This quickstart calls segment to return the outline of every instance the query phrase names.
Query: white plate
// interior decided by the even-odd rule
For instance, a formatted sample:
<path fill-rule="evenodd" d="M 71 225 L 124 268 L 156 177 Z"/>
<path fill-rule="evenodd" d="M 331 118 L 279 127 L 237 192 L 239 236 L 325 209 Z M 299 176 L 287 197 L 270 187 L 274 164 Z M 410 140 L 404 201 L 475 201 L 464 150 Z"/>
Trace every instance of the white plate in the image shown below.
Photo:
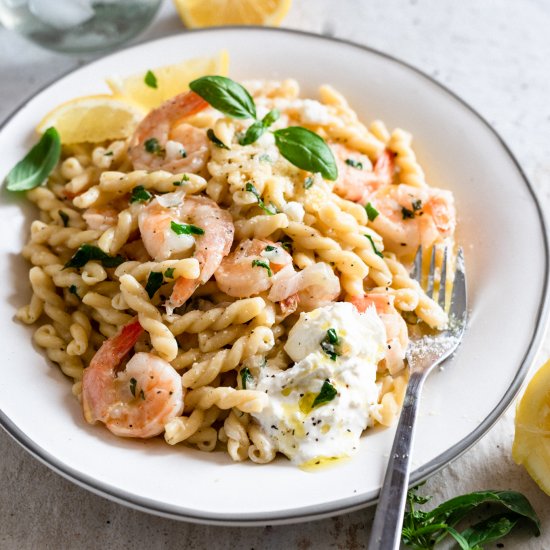
<path fill-rule="evenodd" d="M 10 118 L 0 133 L 0 175 L 4 175 L 36 139 L 33 128 L 49 109 L 75 96 L 106 92 L 105 77 L 115 73 L 126 75 L 190 57 L 212 54 L 226 47 L 230 54 L 232 78 L 297 78 L 305 95 L 315 96 L 318 85 L 329 82 L 343 92 L 365 122 L 380 117 L 391 127 L 399 126 L 414 132 L 416 151 L 431 184 L 453 190 L 459 213 L 459 241 L 465 247 L 471 313 L 468 332 L 455 359 L 430 377 L 424 392 L 413 461 L 412 483 L 419 482 L 462 453 L 487 431 L 516 395 L 541 336 L 547 308 L 548 249 L 542 216 L 530 186 L 507 148 L 491 128 L 461 100 L 418 71 L 384 55 L 356 45 L 304 33 L 259 28 L 225 28 L 181 34 L 123 50 L 70 73 L 35 96 Z M 377 497 L 392 440 L 393 430 L 372 430 L 363 436 L 360 451 L 354 458 L 338 467 L 314 473 L 300 471 L 283 458 L 264 466 L 249 463 L 233 463 L 225 453 L 204 453 L 181 446 L 171 447 L 160 441 L 133 441 L 116 438 L 104 429 L 87 425 L 63 375 L 31 343 L 31 330 L 13 321 L 14 309 L 28 300 L 27 264 L 18 256 L 29 229 L 31 209 L 20 197 L 3 192 L 0 208 L 0 302 L 0 347 L 3 351 L 0 391 L 1 421 L 6 430 L 31 453 L 64 476 L 93 491 L 123 503 L 164 516 L 200 522 L 234 524 L 292 522 L 349 511 L 373 503 Z"/>

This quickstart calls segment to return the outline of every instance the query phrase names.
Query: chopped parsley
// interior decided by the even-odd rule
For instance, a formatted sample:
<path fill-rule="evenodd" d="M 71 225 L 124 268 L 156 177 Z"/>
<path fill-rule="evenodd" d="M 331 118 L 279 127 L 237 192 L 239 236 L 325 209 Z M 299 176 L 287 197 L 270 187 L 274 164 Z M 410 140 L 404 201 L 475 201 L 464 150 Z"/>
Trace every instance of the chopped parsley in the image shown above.
<path fill-rule="evenodd" d="M 182 234 L 189 235 L 191 234 L 196 235 L 202 235 L 206 232 L 201 228 L 191 224 L 180 224 L 171 220 L 171 227 L 172 231 L 178 235 L 184 235 Z"/>
<path fill-rule="evenodd" d="M 154 295 L 159 289 L 162 285 L 164 280 L 163 274 L 161 272 L 157 272 L 152 271 L 149 274 L 146 284 L 145 289 L 150 299 L 152 299 Z"/>
<path fill-rule="evenodd" d="M 359 170 L 363 170 L 364 167 L 362 162 L 349 158 L 345 160 L 345 163 L 350 166 Z"/>
<path fill-rule="evenodd" d="M 175 186 L 180 186 L 184 184 L 185 182 L 189 181 L 189 178 L 187 174 L 183 174 L 181 180 L 177 181 L 174 181 L 173 184 Z"/>
<path fill-rule="evenodd" d="M 251 193 L 257 198 L 258 206 L 268 214 L 273 215 L 277 213 L 277 209 L 276 209 L 275 205 L 271 204 L 272 205 L 266 205 L 262 199 L 260 194 L 253 184 L 251 182 L 247 182 L 245 186 L 245 190 Z"/>
<path fill-rule="evenodd" d="M 174 274 L 175 268 L 171 267 L 169 268 L 167 268 L 164 273 L 164 277 L 169 278 L 173 278 L 174 276 Z"/>
<path fill-rule="evenodd" d="M 318 395 L 316 396 L 314 402 L 313 400 L 312 408 L 319 406 L 331 401 L 337 395 L 337 391 L 335 387 L 327 380 L 325 380 Z"/>
<path fill-rule="evenodd" d="M 331 360 L 335 361 L 340 354 L 337 349 L 339 342 L 339 338 L 335 329 L 333 328 L 328 329 L 325 337 L 320 344 L 323 351 Z"/>
<path fill-rule="evenodd" d="M 265 249 L 264 250 L 268 252 L 277 250 L 277 247 L 272 245 L 267 245 Z"/>
<path fill-rule="evenodd" d="M 72 284 L 69 288 L 69 292 L 73 294 L 78 297 L 79 297 L 78 293 L 78 289 L 76 285 Z"/>
<path fill-rule="evenodd" d="M 104 156 L 113 156 L 113 151 L 108 151 L 104 153 Z"/>
<path fill-rule="evenodd" d="M 132 377 L 130 380 L 130 390 L 133 396 L 135 397 L 136 395 L 136 389 L 137 381 L 136 379 Z"/>
<path fill-rule="evenodd" d="M 384 257 L 382 253 L 378 250 L 371 236 L 369 235 L 365 235 L 365 237 L 369 240 L 375 254 L 382 258 Z"/>
<path fill-rule="evenodd" d="M 209 128 L 207 132 L 207 136 L 208 138 L 216 147 L 225 149 L 229 150 L 229 147 L 222 142 L 215 134 L 213 130 L 214 129 Z"/>
<path fill-rule="evenodd" d="M 148 70 L 144 78 L 144 83 L 151 88 L 156 89 L 158 88 L 158 85 L 156 75 L 150 70 Z"/>
<path fill-rule="evenodd" d="M 408 209 L 404 207 L 403 206 L 401 210 L 402 214 L 402 219 L 404 220 L 409 219 L 413 219 L 415 216 L 415 214 L 413 210 Z"/>
<path fill-rule="evenodd" d="M 421 199 L 416 199 L 418 200 L 412 201 L 412 207 L 414 212 L 418 211 L 422 209 L 422 203 Z"/>
<path fill-rule="evenodd" d="M 69 220 L 69 216 L 62 210 L 59 210 L 58 212 L 61 219 L 64 227 L 67 227 L 68 225 Z"/>
<path fill-rule="evenodd" d="M 292 248 L 292 242 L 289 240 L 282 240 L 281 243 L 282 248 L 291 254 L 292 254 L 293 249 Z"/>
<path fill-rule="evenodd" d="M 242 386 L 243 389 L 247 389 L 247 384 L 253 381 L 253 378 L 248 367 L 244 367 L 246 368 L 241 369 L 240 374 L 241 378 Z"/>
<path fill-rule="evenodd" d="M 153 196 L 144 186 L 140 185 L 132 188 L 131 195 L 129 201 L 130 203 L 141 202 L 146 202 L 150 200 Z"/>
<path fill-rule="evenodd" d="M 257 267 L 255 266 L 261 267 L 267 270 L 268 274 L 268 277 L 271 277 L 273 274 L 271 269 L 269 265 L 266 261 L 258 260 L 253 260 L 252 263 L 252 267 Z"/>
<path fill-rule="evenodd" d="M 309 176 L 305 178 L 304 183 L 304 187 L 306 190 L 311 188 L 312 187 L 314 183 L 314 178 L 311 176 Z"/>
<path fill-rule="evenodd" d="M 148 138 L 144 143 L 144 147 L 147 152 L 158 156 L 162 156 L 165 152 L 163 146 L 162 148 L 157 138 Z"/>
<path fill-rule="evenodd" d="M 95 260 L 99 261 L 103 266 L 108 268 L 117 267 L 126 260 L 121 255 L 111 256 L 107 254 L 102 250 L 99 247 L 88 244 L 82 244 L 68 262 L 63 266 L 66 268 L 82 268 L 88 261 Z"/>
<path fill-rule="evenodd" d="M 374 221 L 379 215 L 379 213 L 375 207 L 369 202 L 365 207 L 365 208 L 368 218 L 369 221 Z"/>

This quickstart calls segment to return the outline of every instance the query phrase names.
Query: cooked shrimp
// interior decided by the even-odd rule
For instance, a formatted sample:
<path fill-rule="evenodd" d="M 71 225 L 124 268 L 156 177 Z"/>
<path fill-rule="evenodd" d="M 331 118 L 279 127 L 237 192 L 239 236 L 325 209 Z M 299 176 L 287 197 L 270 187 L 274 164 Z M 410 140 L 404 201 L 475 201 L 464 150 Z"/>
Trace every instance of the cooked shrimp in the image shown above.
<path fill-rule="evenodd" d="M 89 208 L 83 212 L 82 216 L 84 219 L 89 229 L 104 231 L 116 225 L 118 217 L 119 211 L 113 207 L 109 206 L 100 206 L 102 207 Z"/>
<path fill-rule="evenodd" d="M 394 297 L 384 292 L 380 293 L 373 293 L 367 293 L 363 296 L 354 296 L 349 299 L 355 306 L 359 312 L 364 312 L 369 307 L 374 306 L 386 329 L 386 334 L 387 348 L 385 351 L 385 365 L 391 375 L 403 369 L 406 349 L 408 344 L 408 332 L 406 323 L 394 306 Z"/>
<path fill-rule="evenodd" d="M 281 303 L 283 310 L 288 313 L 299 306 L 301 310 L 308 311 L 324 306 L 337 299 L 341 291 L 339 278 L 334 273 L 330 266 L 322 261 L 310 265 L 301 271 L 296 272 L 286 269 L 280 273 L 274 282 L 268 297 L 272 301 Z"/>
<path fill-rule="evenodd" d="M 196 173 L 203 169 L 208 159 L 208 140 L 204 130 L 181 122 L 185 118 L 206 108 L 209 104 L 192 91 L 177 95 L 149 113 L 137 128 L 132 139 L 129 154 L 135 169 L 158 170 L 164 170 L 174 173 L 191 172 Z"/>
<path fill-rule="evenodd" d="M 183 192 L 179 191 L 158 196 L 138 214 L 138 224 L 143 242 L 149 254 L 157 261 L 182 258 L 191 255 L 199 261 L 200 273 L 198 279 L 177 279 L 168 303 L 169 308 L 179 307 L 190 297 L 198 286 L 208 281 L 230 250 L 233 241 L 234 229 L 232 218 L 229 212 L 220 208 L 215 202 L 206 197 L 194 196 L 184 197 Z"/>
<path fill-rule="evenodd" d="M 268 290 L 272 285 L 280 271 L 289 268 L 293 271 L 291 255 L 279 244 L 264 240 L 255 239 L 242 241 L 231 254 L 224 259 L 214 274 L 219 288 L 223 292 L 233 297 L 246 298 Z"/>
<path fill-rule="evenodd" d="M 401 257 L 412 258 L 419 245 L 428 248 L 440 241 L 453 235 L 456 224 L 456 216 L 452 192 L 435 188 L 418 188 L 403 184 L 383 187 L 370 199 L 379 214 L 370 225 L 383 237 L 385 248 Z"/>
<path fill-rule="evenodd" d="M 180 376 L 168 362 L 152 354 L 143 352 L 137 353 L 130 359 L 123 370 L 119 370 L 119 365 L 126 354 L 131 350 L 143 331 L 138 321 L 134 320 L 127 324 L 114 336 L 105 341 L 91 360 L 89 367 L 85 369 L 82 384 L 82 405 L 85 418 L 90 423 L 103 422 L 110 431 L 118 436 L 126 437 L 149 438 L 162 433 L 167 422 L 183 412 L 183 393 Z"/>
<path fill-rule="evenodd" d="M 386 149 L 379 157 L 373 167 L 369 158 L 365 155 L 353 150 L 342 144 L 332 144 L 331 148 L 335 155 L 339 175 L 333 191 L 345 199 L 364 204 L 368 203 L 371 196 L 378 188 L 392 183 L 395 168 L 394 163 L 394 155 Z"/>

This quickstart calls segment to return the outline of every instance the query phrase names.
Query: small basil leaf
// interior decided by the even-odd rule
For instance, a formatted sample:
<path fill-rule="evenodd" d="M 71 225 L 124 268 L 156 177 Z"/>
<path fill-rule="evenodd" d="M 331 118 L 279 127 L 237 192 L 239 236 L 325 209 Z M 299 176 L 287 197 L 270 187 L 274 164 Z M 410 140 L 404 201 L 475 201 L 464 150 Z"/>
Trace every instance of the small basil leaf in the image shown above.
<path fill-rule="evenodd" d="M 320 172 L 324 178 L 330 180 L 336 180 L 338 176 L 338 169 L 332 152 L 324 139 L 315 133 L 305 128 L 296 126 L 286 128 L 274 131 L 275 142 L 282 156 L 297 167 L 310 172 Z"/>
<path fill-rule="evenodd" d="M 278 109 L 274 109 L 270 111 L 263 117 L 262 122 L 262 123 L 266 129 L 267 128 L 273 124 L 280 116 L 280 112 Z"/>
<path fill-rule="evenodd" d="M 180 224 L 171 220 L 171 227 L 172 231 L 178 235 L 202 235 L 206 232 L 201 228 L 191 224 Z"/>
<path fill-rule="evenodd" d="M 152 199 L 153 195 L 142 185 L 138 185 L 132 189 L 131 194 L 129 201 L 130 203 L 139 202 L 146 202 Z"/>
<path fill-rule="evenodd" d="M 156 89 L 158 88 L 158 85 L 156 75 L 150 70 L 148 70 L 144 78 L 144 83 L 151 88 Z"/>
<path fill-rule="evenodd" d="M 465 529 L 461 534 L 471 547 L 480 546 L 497 540 L 507 535 L 513 529 L 520 519 L 520 515 L 510 514 L 496 514 Z"/>
<path fill-rule="evenodd" d="M 69 261 L 65 264 L 64 268 L 81 268 L 89 261 L 95 260 L 100 261 L 103 266 L 109 268 L 118 266 L 126 260 L 123 257 L 119 255 L 113 257 L 105 253 L 104 251 L 97 247 L 89 244 L 82 244 Z"/>
<path fill-rule="evenodd" d="M 190 82 L 189 86 L 191 90 L 201 97 L 213 107 L 219 111 L 231 117 L 241 119 L 256 118 L 256 110 L 254 101 L 246 89 L 236 82 L 226 77 L 220 76 L 205 76 Z"/>
<path fill-rule="evenodd" d="M 272 271 L 268 262 L 262 260 L 258 260 L 256 259 L 252 261 L 252 267 L 261 267 L 267 270 L 268 276 L 269 278 L 273 275 Z"/>
<path fill-rule="evenodd" d="M 244 146 L 245 145 L 249 145 L 255 142 L 260 137 L 265 133 L 266 129 L 262 121 L 257 121 L 250 126 L 243 137 L 239 139 L 239 144 Z"/>
<path fill-rule="evenodd" d="M 54 127 L 50 127 L 44 133 L 37 144 L 29 151 L 25 157 L 21 160 L 11 169 L 6 178 L 6 185 L 8 190 L 13 191 L 24 191 L 32 189 L 42 184 L 56 165 L 60 157 L 61 151 L 61 143 L 59 134 Z"/>
<path fill-rule="evenodd" d="M 164 278 L 162 272 L 150 272 L 146 284 L 145 289 L 150 299 L 152 299 L 154 295 L 159 289 L 162 286 Z"/>
<path fill-rule="evenodd" d="M 241 369 L 240 373 L 242 385 L 242 387 L 245 391 L 247 388 L 247 384 L 253 382 L 253 378 L 248 367 L 244 367 L 246 368 Z"/>
<path fill-rule="evenodd" d="M 375 207 L 369 201 L 365 207 L 365 208 L 368 218 L 369 221 L 374 221 L 379 215 L 379 213 Z"/>
<path fill-rule="evenodd" d="M 378 250 L 371 236 L 369 235 L 365 235 L 365 237 L 369 240 L 373 250 L 375 254 L 381 258 L 383 258 L 384 257 L 382 253 Z"/>
<path fill-rule="evenodd" d="M 219 148 L 223 148 L 229 150 L 229 147 L 224 144 L 215 134 L 213 128 L 212 130 L 211 128 L 207 130 L 207 136 L 210 141 L 216 146 Z"/>
<path fill-rule="evenodd" d="M 332 401 L 337 394 L 337 391 L 335 387 L 331 385 L 328 381 L 324 381 L 323 385 L 319 394 L 315 398 L 312 405 L 312 409 L 323 404 Z"/>

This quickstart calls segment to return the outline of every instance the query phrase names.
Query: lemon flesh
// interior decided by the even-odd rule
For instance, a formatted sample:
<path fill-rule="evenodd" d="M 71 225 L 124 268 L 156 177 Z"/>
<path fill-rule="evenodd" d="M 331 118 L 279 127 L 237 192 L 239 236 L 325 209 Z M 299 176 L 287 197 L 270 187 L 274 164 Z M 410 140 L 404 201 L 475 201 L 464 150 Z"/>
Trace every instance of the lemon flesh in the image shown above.
<path fill-rule="evenodd" d="M 60 105 L 51 111 L 41 120 L 36 129 L 40 134 L 52 126 L 56 128 L 63 144 L 70 144 L 88 142 L 96 143 L 107 140 L 124 139 L 131 136 L 137 126 L 144 116 L 146 112 L 138 106 L 108 95 L 96 95 L 76 98 Z"/>
<path fill-rule="evenodd" d="M 279 25 L 290 9 L 292 0 L 173 0 L 183 22 L 187 27 L 192 28 L 227 25 Z"/>
<path fill-rule="evenodd" d="M 152 87 L 145 82 L 147 71 L 121 79 L 116 77 L 107 78 L 107 83 L 115 97 L 128 99 L 130 101 L 138 104 L 147 110 L 154 109 L 167 100 L 188 89 L 189 82 L 197 78 L 208 75 L 220 75 L 224 76 L 228 74 L 229 58 L 228 53 L 224 50 L 214 56 L 188 59 L 180 63 L 159 67 L 151 67 L 150 70 L 154 75 L 156 87 Z"/>
<path fill-rule="evenodd" d="M 516 463 L 524 466 L 530 475 L 545 493 L 550 494 L 550 359 L 539 369 L 529 383 L 517 406 L 515 424 L 515 436 L 512 451 L 512 458 Z"/>

